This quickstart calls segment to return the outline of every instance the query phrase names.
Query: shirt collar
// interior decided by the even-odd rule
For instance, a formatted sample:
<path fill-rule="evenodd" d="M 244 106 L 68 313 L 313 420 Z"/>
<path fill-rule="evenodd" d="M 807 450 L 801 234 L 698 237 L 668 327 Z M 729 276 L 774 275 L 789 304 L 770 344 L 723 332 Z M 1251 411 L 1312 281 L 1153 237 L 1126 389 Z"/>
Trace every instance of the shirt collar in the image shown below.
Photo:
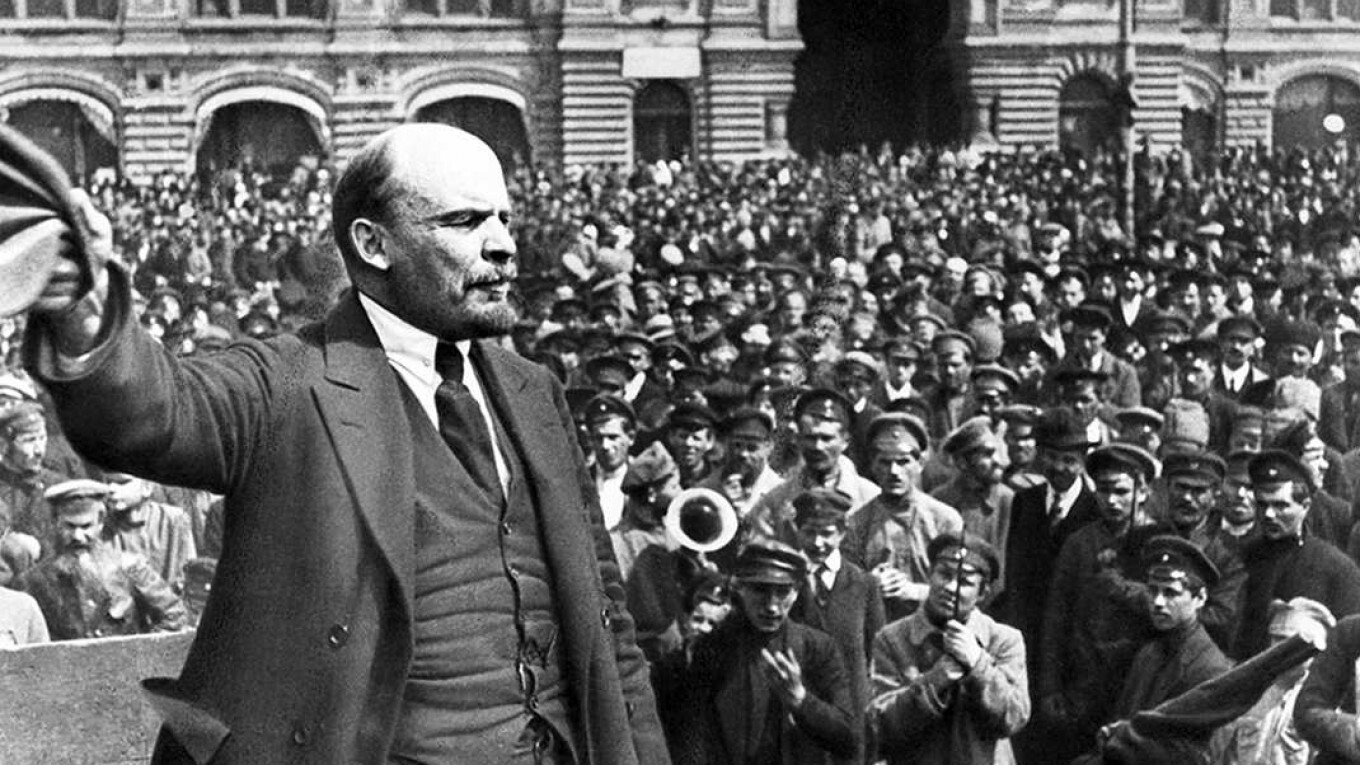
<path fill-rule="evenodd" d="M 438 374 L 434 367 L 435 355 L 439 340 L 433 335 L 413 326 L 359 291 L 358 300 L 374 328 L 380 343 L 391 362 L 424 379 L 438 378 Z M 466 359 L 470 351 L 471 340 L 462 340 L 454 343 Z M 469 365 L 464 364 L 464 376 L 468 373 Z"/>

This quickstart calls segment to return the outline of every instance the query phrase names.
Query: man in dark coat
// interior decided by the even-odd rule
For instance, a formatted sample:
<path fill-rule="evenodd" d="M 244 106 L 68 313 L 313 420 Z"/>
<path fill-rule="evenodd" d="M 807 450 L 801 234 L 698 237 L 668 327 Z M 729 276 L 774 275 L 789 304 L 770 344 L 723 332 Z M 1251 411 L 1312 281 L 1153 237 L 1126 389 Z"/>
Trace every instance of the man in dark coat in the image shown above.
<path fill-rule="evenodd" d="M 789 613 L 807 572 L 803 555 L 784 544 L 761 540 L 748 545 L 736 563 L 733 588 L 736 604 L 734 611 L 717 629 L 699 639 L 686 666 L 658 668 L 658 692 L 666 709 L 685 710 L 684 718 L 675 724 L 680 740 L 674 759 L 677 765 L 827 765 L 835 758 L 851 758 L 860 747 L 860 731 L 854 726 L 860 715 L 853 707 L 850 684 L 839 649 L 828 634 L 789 620 Z"/>
<path fill-rule="evenodd" d="M 1099 743 L 1107 742 L 1135 713 L 1151 709 L 1230 669 L 1232 665 L 1209 636 L 1197 617 L 1206 600 L 1208 590 L 1217 582 L 1218 573 L 1212 562 L 1190 541 L 1174 536 L 1158 536 L 1148 541 L 1142 555 L 1147 564 L 1147 585 L 1149 592 L 1149 617 L 1156 634 L 1135 656 L 1114 709 L 1114 722 L 1100 730 Z M 1207 754 L 1208 734 L 1198 740 L 1200 758 Z M 1087 760 L 1094 763 L 1102 761 L 1098 753 Z"/>
<path fill-rule="evenodd" d="M 1305 533 L 1305 523 L 1316 487 L 1310 471 L 1294 455 L 1278 450 L 1267 450 L 1250 459 L 1248 470 L 1256 505 L 1258 538 L 1244 549 L 1243 558 L 1247 573 L 1242 613 L 1233 652 L 1237 660 L 1245 660 L 1268 646 L 1268 610 L 1273 601 L 1304 597 L 1320 602 L 1339 618 L 1360 612 L 1360 568 L 1335 546 Z"/>
<path fill-rule="evenodd" d="M 550 373 L 483 339 L 509 332 L 517 318 L 508 296 L 516 271 L 509 198 L 495 154 L 477 138 L 449 126 L 412 123 L 382 134 L 352 158 L 334 193 L 334 236 L 354 286 L 325 321 L 292 336 L 244 342 L 210 358 L 177 361 L 134 323 L 127 273 L 111 260 L 107 220 L 83 203 L 76 215 L 90 245 L 72 256 L 94 264 L 95 288 L 83 292 L 76 263 L 58 269 L 30 316 L 26 364 L 48 388 L 77 449 L 102 466 L 226 495 L 226 536 L 212 594 L 181 676 L 148 686 L 165 723 L 154 761 L 237 763 L 439 760 L 665 763 L 667 756 L 642 655 L 635 644 L 618 572 L 561 387 Z"/>
<path fill-rule="evenodd" d="M 1360 615 L 1341 620 L 1328 636 L 1326 648 L 1315 660 L 1295 702 L 1294 720 L 1300 735 L 1313 746 L 1316 757 L 1313 765 L 1339 765 L 1360 761 L 1360 738 L 1355 734 L 1360 725 L 1356 704 L 1356 663 L 1360 656 Z"/>
<path fill-rule="evenodd" d="M 874 637 L 885 624 L 884 603 L 876 580 L 857 565 L 844 559 L 839 548 L 847 529 L 846 517 L 851 505 L 849 498 L 833 490 L 812 489 L 795 498 L 795 526 L 800 547 L 808 559 L 810 571 L 791 613 L 792 620 L 828 633 L 841 649 L 852 690 L 853 710 L 863 710 L 868 704 L 868 656 Z M 859 762 L 863 758 L 858 756 L 837 762 Z"/>

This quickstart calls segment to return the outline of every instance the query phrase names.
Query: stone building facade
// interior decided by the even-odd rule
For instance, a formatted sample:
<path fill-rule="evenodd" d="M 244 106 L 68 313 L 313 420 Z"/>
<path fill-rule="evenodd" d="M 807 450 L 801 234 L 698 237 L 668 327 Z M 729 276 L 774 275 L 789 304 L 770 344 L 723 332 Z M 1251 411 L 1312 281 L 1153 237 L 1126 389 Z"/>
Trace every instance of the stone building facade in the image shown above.
<path fill-rule="evenodd" d="M 973 130 L 978 139 L 1009 146 L 1062 144 L 1084 149 L 1110 139 L 1114 119 L 1110 102 L 1122 74 L 1120 2 L 1131 2 L 1136 137 L 1159 149 L 1183 145 L 1196 153 L 1223 147 L 1319 146 L 1360 139 L 1360 0 L 962 0 L 953 6 L 950 53 L 960 81 L 973 105 Z"/>
<path fill-rule="evenodd" d="M 551 163 L 621 162 L 686 154 L 700 158 L 737 159 L 787 151 L 786 113 L 793 91 L 793 62 L 800 49 L 795 0 L 0 0 L 0 116 L 55 152 L 78 175 L 114 165 L 136 179 L 164 170 L 188 171 L 247 150 L 266 163 L 291 152 L 344 158 L 372 136 L 404 120 L 437 119 L 457 122 L 487 136 L 503 157 Z"/>

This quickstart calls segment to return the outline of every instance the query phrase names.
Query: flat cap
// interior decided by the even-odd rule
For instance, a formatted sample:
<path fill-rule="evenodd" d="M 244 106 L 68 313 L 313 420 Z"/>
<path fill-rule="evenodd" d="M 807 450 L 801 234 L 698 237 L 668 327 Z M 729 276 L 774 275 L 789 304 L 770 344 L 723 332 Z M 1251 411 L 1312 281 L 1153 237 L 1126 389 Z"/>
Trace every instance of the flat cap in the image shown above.
<path fill-rule="evenodd" d="M 1020 380 L 1017 374 L 1007 367 L 997 364 L 981 364 L 974 367 L 970 377 L 975 387 L 995 387 L 999 384 L 1004 387 L 1012 390 L 1019 387 Z"/>
<path fill-rule="evenodd" d="M 733 411 L 723 418 L 718 427 L 719 434 L 725 438 L 736 437 L 745 437 L 760 440 L 769 440 L 772 436 L 775 425 L 770 416 L 765 412 L 750 406 L 742 406 Z"/>
<path fill-rule="evenodd" d="M 1089 382 L 1101 385 L 1109 378 L 1105 372 L 1082 367 L 1068 367 L 1058 370 L 1054 375 L 1054 383 L 1060 387 L 1065 387 L 1082 383 Z"/>
<path fill-rule="evenodd" d="M 918 361 L 922 355 L 922 349 L 913 339 L 904 337 L 893 337 L 884 343 L 882 351 L 885 358 L 892 359 Z"/>
<path fill-rule="evenodd" d="M 1172 345 L 1168 350 L 1171 356 L 1178 360 L 1203 359 L 1215 361 L 1219 358 L 1220 352 L 1219 346 L 1215 341 L 1203 338 L 1194 338 Z"/>
<path fill-rule="evenodd" d="M 931 348 L 934 353 L 941 354 L 953 349 L 963 348 L 970 356 L 975 352 L 976 342 L 972 336 L 957 330 L 947 329 L 936 334 L 931 341 Z"/>
<path fill-rule="evenodd" d="M 110 496 L 111 490 L 107 484 L 89 479 L 74 479 L 55 484 L 44 491 L 43 498 L 50 504 L 54 505 L 81 499 L 93 499 L 102 500 Z"/>
<path fill-rule="evenodd" d="M 802 492 L 795 497 L 792 503 L 795 511 L 795 525 L 835 523 L 844 524 L 853 503 L 850 497 L 834 489 L 816 487 Z"/>
<path fill-rule="evenodd" d="M 1029 404 L 1012 404 L 999 408 L 996 412 L 996 416 L 1008 423 L 1033 426 L 1038 424 L 1043 415 L 1043 410 L 1039 407 Z"/>
<path fill-rule="evenodd" d="M 711 429 L 715 428 L 718 421 L 717 415 L 709 407 L 697 403 L 688 402 L 677 405 L 669 416 L 667 421 L 668 427 L 673 428 L 679 427 L 697 430 L 702 428 Z"/>
<path fill-rule="evenodd" d="M 988 417 L 980 416 L 966 421 L 960 425 L 947 436 L 942 445 L 943 452 L 952 456 L 961 455 L 981 447 L 995 448 L 995 442 Z"/>
<path fill-rule="evenodd" d="M 1163 474 L 1167 479 L 1178 478 L 1199 486 L 1219 486 L 1223 481 L 1227 472 L 1227 466 L 1223 459 L 1211 452 L 1202 451 L 1187 453 L 1175 453 L 1167 455 L 1163 463 Z"/>
<path fill-rule="evenodd" d="M 766 365 L 784 362 L 801 364 L 807 362 L 807 355 L 798 343 L 788 340 L 776 340 L 767 347 L 763 355 L 763 360 Z"/>
<path fill-rule="evenodd" d="M 1132 444 L 1117 442 L 1093 450 L 1087 457 L 1086 465 L 1088 474 L 1093 476 L 1101 472 L 1120 472 L 1141 477 L 1149 482 L 1156 478 L 1159 466 L 1156 458 L 1144 449 Z"/>
<path fill-rule="evenodd" d="M 734 565 L 733 574 L 736 579 L 747 582 L 800 586 L 806 575 L 807 561 L 801 553 L 785 544 L 772 540 L 757 540 L 748 544 L 739 554 Z"/>
<path fill-rule="evenodd" d="M 1112 317 L 1107 307 L 1098 304 L 1086 303 L 1063 312 L 1059 320 L 1065 322 L 1070 322 L 1076 326 L 1089 327 L 1106 330 L 1112 325 Z"/>
<path fill-rule="evenodd" d="M 593 397 L 584 405 L 581 415 L 581 419 L 588 424 L 604 421 L 613 418 L 621 418 L 632 424 L 636 424 L 636 415 L 631 405 L 619 395 L 604 393 Z"/>
<path fill-rule="evenodd" d="M 1198 546 L 1186 539 L 1172 535 L 1159 535 L 1152 538 L 1143 546 L 1143 560 L 1149 581 L 1168 582 L 1187 582 L 1204 587 L 1213 587 L 1219 581 L 1220 571 Z"/>
<path fill-rule="evenodd" d="M 836 375 L 858 375 L 870 380 L 875 380 L 881 375 L 881 365 L 872 355 L 863 351 L 855 350 L 846 353 L 835 364 L 833 370 Z"/>
<path fill-rule="evenodd" d="M 654 485 L 675 474 L 677 469 L 674 459 L 660 441 L 655 441 L 640 453 L 630 459 L 629 466 L 620 487 L 625 493 Z"/>
<path fill-rule="evenodd" d="M 1164 333 L 1185 335 L 1190 333 L 1191 329 L 1190 323 L 1184 316 L 1177 312 L 1161 309 L 1155 309 L 1143 319 L 1137 329 L 1142 332 L 1149 334 L 1159 334 Z"/>
<path fill-rule="evenodd" d="M 585 366 L 586 375 L 596 387 L 603 388 L 607 386 L 613 386 L 622 389 L 634 375 L 634 370 L 628 361 L 619 356 L 607 355 L 590 359 Z"/>
<path fill-rule="evenodd" d="M 929 440 L 928 429 L 920 418 L 904 412 L 888 412 L 874 418 L 870 423 L 866 432 L 866 439 L 871 444 L 875 443 L 886 435 L 895 437 L 897 433 L 904 433 L 912 437 L 922 451 L 926 450 L 929 446 Z"/>
<path fill-rule="evenodd" d="M 853 419 L 853 407 L 839 392 L 825 388 L 817 388 L 808 391 L 801 396 L 795 404 L 793 413 L 795 418 L 810 416 L 816 419 L 839 422 L 848 426 Z"/>
<path fill-rule="evenodd" d="M 1256 454 L 1248 464 L 1248 475 L 1253 486 L 1286 483 L 1300 483 L 1306 486 L 1310 492 L 1317 490 L 1310 470 L 1295 456 L 1285 451 L 1277 449 L 1271 449 Z"/>
<path fill-rule="evenodd" d="M 1114 415 L 1116 421 L 1122 424 L 1127 423 L 1140 423 L 1150 425 L 1156 429 L 1162 429 L 1165 419 L 1162 414 L 1148 407 L 1141 406 L 1118 409 Z"/>
<path fill-rule="evenodd" d="M 927 555 L 930 565 L 934 566 L 939 560 L 949 560 L 956 561 L 964 573 L 981 573 L 990 581 L 994 581 L 1000 572 L 1000 557 L 994 547 L 983 538 L 971 532 L 944 532 L 933 538 L 927 545 Z"/>

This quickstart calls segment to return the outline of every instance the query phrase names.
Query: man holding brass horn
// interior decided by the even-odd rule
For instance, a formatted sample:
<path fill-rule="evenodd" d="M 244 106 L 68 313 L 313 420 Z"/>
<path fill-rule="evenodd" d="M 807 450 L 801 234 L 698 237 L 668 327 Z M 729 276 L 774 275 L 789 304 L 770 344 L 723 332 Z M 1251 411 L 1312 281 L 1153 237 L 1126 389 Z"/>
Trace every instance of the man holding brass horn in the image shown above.
<path fill-rule="evenodd" d="M 544 368 L 523 361 L 488 339 L 508 333 L 518 316 L 509 294 L 517 271 L 510 205 L 501 166 L 486 143 L 449 125 L 406 124 L 380 135 L 352 157 L 334 192 L 333 233 L 353 286 L 326 320 L 295 335 L 239 343 L 209 358 L 177 359 L 133 321 L 128 272 L 114 259 L 108 221 L 83 200 L 66 212 L 82 245 L 68 245 L 30 315 L 25 364 L 50 390 L 71 440 L 85 456 L 104 467 L 226 495 L 226 534 L 212 594 L 181 676 L 148 685 L 165 723 L 154 761 L 212 763 L 667 763 L 644 660 L 636 646 L 620 580 L 561 387 Z"/>

